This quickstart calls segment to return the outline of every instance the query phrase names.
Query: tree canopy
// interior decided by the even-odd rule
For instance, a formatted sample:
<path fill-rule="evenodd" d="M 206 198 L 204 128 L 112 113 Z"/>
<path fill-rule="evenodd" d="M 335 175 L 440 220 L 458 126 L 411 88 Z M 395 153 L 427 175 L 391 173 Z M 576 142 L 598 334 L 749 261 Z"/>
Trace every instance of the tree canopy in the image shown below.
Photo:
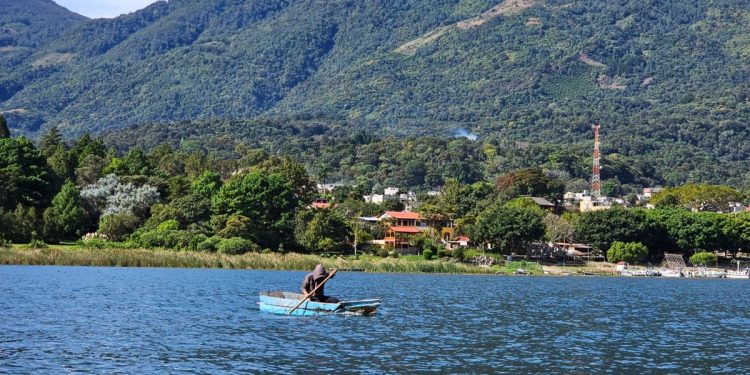
<path fill-rule="evenodd" d="M 521 208 L 509 207 L 504 205 L 496 204 L 491 206 L 477 216 L 476 221 L 469 229 L 469 233 L 472 239 L 479 243 L 488 243 L 496 246 L 503 251 L 524 251 L 523 245 L 543 237 L 545 229 L 542 219 L 537 213 Z"/>

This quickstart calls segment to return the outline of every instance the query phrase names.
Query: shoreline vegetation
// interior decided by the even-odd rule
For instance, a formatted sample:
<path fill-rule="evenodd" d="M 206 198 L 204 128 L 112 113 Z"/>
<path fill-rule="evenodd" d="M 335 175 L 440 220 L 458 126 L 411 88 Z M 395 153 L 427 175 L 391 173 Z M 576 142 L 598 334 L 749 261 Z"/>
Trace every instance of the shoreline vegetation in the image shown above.
<path fill-rule="evenodd" d="M 18 265 L 147 268 L 186 268 L 252 270 L 309 271 L 318 264 L 348 272 L 423 274 L 508 275 L 527 276 L 622 276 L 614 263 L 589 261 L 583 264 L 550 264 L 524 260 L 514 261 L 501 261 L 491 266 L 481 266 L 448 258 L 426 260 L 422 255 L 402 255 L 398 257 L 382 257 L 370 254 L 350 255 L 321 255 L 293 253 L 262 253 L 250 252 L 236 255 L 166 249 L 99 247 L 88 247 L 77 244 L 61 244 L 40 248 L 32 248 L 27 245 L 15 245 L 8 247 L 0 247 L 0 266 Z M 649 267 L 635 265 L 630 271 L 645 270 Z M 707 270 L 723 270 L 723 268 L 708 267 Z"/>
<path fill-rule="evenodd" d="M 750 194 L 731 186 L 695 184 L 649 189 L 635 183 L 628 192 L 602 188 L 602 193 L 613 198 L 596 200 L 582 192 L 589 184 L 545 162 L 530 168 L 494 170 L 489 159 L 480 162 L 482 169 L 450 160 L 466 160 L 461 149 L 472 145 L 462 143 L 450 148 L 437 143 L 416 153 L 431 154 L 430 149 L 450 149 L 456 153 L 442 157 L 444 165 L 412 164 L 401 167 L 401 161 L 411 158 L 405 153 L 392 160 L 381 160 L 387 149 L 367 150 L 355 145 L 351 151 L 368 153 L 357 179 L 333 184 L 326 165 L 305 165 L 290 155 L 248 145 L 238 148 L 236 155 L 212 155 L 200 150 L 173 149 L 168 143 L 146 152 L 136 147 L 122 154 L 88 135 L 67 142 L 54 126 L 36 144 L 23 137 L 9 138 L 10 133 L 0 114 L 0 247 L 35 249 L 63 243 L 48 250 L 5 251 L 5 263 L 278 269 L 310 269 L 319 262 L 342 269 L 359 269 L 375 272 L 486 273 L 553 274 L 559 261 L 608 260 L 606 265 L 592 262 L 559 274 L 614 274 L 612 264 L 620 261 L 633 265 L 659 264 L 667 253 L 678 254 L 695 266 L 725 264 L 750 250 Z M 327 257 L 299 254 L 348 254 L 368 247 L 373 255 Z M 506 257 L 538 260 L 543 264 L 505 262 Z M 601 203 L 600 207 L 574 203 L 579 193 L 582 202 Z M 376 175 L 364 172 L 373 168 L 381 171 Z"/>
<path fill-rule="evenodd" d="M 83 248 L 75 245 L 51 245 L 47 248 L 33 249 L 20 244 L 9 248 L 0 248 L 0 265 L 46 265 L 71 266 L 136 267 L 197 268 L 273 270 L 291 270 L 310 271 L 318 262 L 329 268 L 336 268 L 342 270 L 354 270 L 366 272 L 397 273 L 475 274 L 512 274 L 519 269 L 524 269 L 531 275 L 544 275 L 542 266 L 535 262 L 517 261 L 486 267 L 442 259 L 426 260 L 420 256 L 404 256 L 383 258 L 371 255 L 347 256 L 326 256 L 292 253 L 247 253 L 239 255 L 158 249 Z"/>

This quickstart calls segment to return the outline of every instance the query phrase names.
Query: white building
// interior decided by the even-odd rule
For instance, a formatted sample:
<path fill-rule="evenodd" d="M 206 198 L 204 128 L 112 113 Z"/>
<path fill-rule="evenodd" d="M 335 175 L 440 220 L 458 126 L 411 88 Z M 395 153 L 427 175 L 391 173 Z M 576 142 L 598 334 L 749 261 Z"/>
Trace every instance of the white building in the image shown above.
<path fill-rule="evenodd" d="M 384 195 L 380 194 L 370 194 L 372 195 L 367 195 L 363 196 L 364 200 L 368 203 L 381 204 L 384 202 Z"/>

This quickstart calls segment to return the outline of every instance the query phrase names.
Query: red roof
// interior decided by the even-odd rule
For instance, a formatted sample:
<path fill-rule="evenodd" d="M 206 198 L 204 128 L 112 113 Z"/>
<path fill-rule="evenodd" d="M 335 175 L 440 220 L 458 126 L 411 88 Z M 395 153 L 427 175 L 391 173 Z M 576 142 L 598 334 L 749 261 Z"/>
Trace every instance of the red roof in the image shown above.
<path fill-rule="evenodd" d="M 470 240 L 468 236 L 459 236 L 455 238 L 454 237 L 454 241 L 462 241 L 469 242 L 469 240 Z"/>
<path fill-rule="evenodd" d="M 419 228 L 414 226 L 393 226 L 389 228 L 394 232 L 399 233 L 416 234 L 421 232 Z"/>
<path fill-rule="evenodd" d="M 422 218 L 421 217 L 418 213 L 414 212 L 407 212 L 391 211 L 387 211 L 382 215 L 387 215 L 391 217 L 396 219 L 409 220 L 419 220 Z"/>
<path fill-rule="evenodd" d="M 311 205 L 311 207 L 319 209 L 326 209 L 330 208 L 330 203 L 326 202 L 313 202 Z"/>

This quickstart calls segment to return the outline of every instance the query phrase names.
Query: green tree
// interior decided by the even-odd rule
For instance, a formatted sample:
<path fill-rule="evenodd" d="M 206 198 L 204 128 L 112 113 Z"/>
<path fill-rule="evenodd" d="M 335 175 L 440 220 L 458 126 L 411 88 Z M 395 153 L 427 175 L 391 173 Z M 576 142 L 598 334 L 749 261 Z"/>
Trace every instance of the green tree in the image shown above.
<path fill-rule="evenodd" d="M 122 241 L 130 234 L 134 232 L 138 227 L 140 223 L 140 219 L 131 212 L 123 211 L 102 217 L 99 226 L 98 232 L 105 235 L 110 239 L 114 241 Z"/>
<path fill-rule="evenodd" d="M 268 174 L 258 171 L 235 175 L 226 182 L 212 199 L 212 210 L 215 215 L 228 217 L 237 214 L 249 217 L 256 225 L 258 242 L 262 247 L 276 248 L 281 241 L 286 238 L 291 238 L 294 226 L 294 217 L 296 209 L 301 206 L 293 187 L 281 174 L 275 173 Z"/>
<path fill-rule="evenodd" d="M 191 183 L 191 188 L 192 192 L 201 196 L 209 198 L 218 192 L 222 185 L 221 177 L 218 173 L 211 171 L 205 171 Z"/>
<path fill-rule="evenodd" d="M 119 176 L 151 175 L 153 170 L 146 155 L 138 148 L 132 148 L 121 158 L 112 158 L 109 165 L 105 167 L 102 173 L 106 175 L 109 174 L 115 174 Z"/>
<path fill-rule="evenodd" d="M 649 251 L 646 246 L 639 242 L 628 242 L 614 241 L 607 252 L 607 260 L 612 263 L 623 261 L 634 264 L 643 261 L 648 255 Z"/>
<path fill-rule="evenodd" d="M 289 157 L 278 157 L 274 156 L 266 160 L 259 165 L 261 169 L 270 174 L 278 173 L 286 179 L 294 190 L 297 199 L 306 204 L 311 203 L 317 193 L 317 184 L 310 177 L 302 164 L 296 162 Z"/>
<path fill-rule="evenodd" d="M 188 195 L 176 198 L 169 205 L 176 210 L 177 214 L 176 219 L 185 227 L 191 224 L 201 224 L 201 223 L 210 221 L 211 209 L 211 199 L 198 194 L 188 194 Z"/>
<path fill-rule="evenodd" d="M 126 173 L 130 175 L 152 175 L 153 168 L 144 152 L 138 148 L 131 148 L 124 156 L 122 160 L 125 168 Z"/>
<path fill-rule="evenodd" d="M 310 251 L 331 251 L 330 243 L 339 244 L 345 242 L 350 233 L 348 227 L 344 218 L 338 215 L 335 211 L 327 210 L 300 210 L 297 215 L 295 229 L 295 240 L 302 246 Z"/>
<path fill-rule="evenodd" d="M 507 199 L 512 199 L 519 196 L 530 196 L 543 197 L 553 202 L 561 201 L 564 191 L 564 183 L 559 180 L 547 177 L 541 169 L 523 169 L 508 173 L 499 177 L 496 181 L 496 187 L 501 196 Z"/>
<path fill-rule="evenodd" d="M 472 240 L 482 243 L 488 243 L 496 245 L 499 249 L 507 251 L 512 250 L 521 250 L 524 245 L 530 242 L 541 239 L 544 235 L 545 229 L 541 218 L 535 213 L 525 209 L 509 207 L 498 204 L 494 204 L 485 210 L 477 216 L 476 221 L 469 229 L 469 234 Z"/>
<path fill-rule="evenodd" d="M 508 207 L 519 208 L 528 210 L 535 213 L 541 217 L 545 217 L 546 213 L 532 198 L 528 197 L 519 197 L 511 200 L 504 204 Z"/>
<path fill-rule="evenodd" d="M 39 146 L 40 151 L 46 158 L 50 158 L 56 152 L 60 146 L 64 146 L 62 140 L 62 136 L 56 126 L 52 126 L 42 137 Z"/>
<path fill-rule="evenodd" d="M 651 216 L 653 222 L 659 223 L 664 229 L 673 247 L 684 253 L 691 253 L 697 250 L 719 250 L 723 247 L 722 244 L 725 215 L 709 212 L 701 212 L 697 213 L 688 211 L 684 209 L 657 209 L 648 211 L 648 215 Z"/>
<path fill-rule="evenodd" d="M 239 237 L 251 240 L 255 238 L 255 229 L 251 219 L 242 215 L 232 215 L 228 219 L 224 228 L 218 233 L 220 237 L 227 238 Z"/>
<path fill-rule="evenodd" d="M 85 213 L 82 207 L 82 201 L 77 186 L 68 180 L 63 186 L 60 192 L 53 198 L 51 207 L 46 210 L 44 214 L 45 236 L 48 241 L 56 241 L 60 239 L 67 239 L 79 237 L 83 228 L 85 217 Z"/>
<path fill-rule="evenodd" d="M 0 114 L 0 139 L 10 138 L 10 133 L 6 120 L 2 114 Z"/>
<path fill-rule="evenodd" d="M 640 210 L 631 210 L 619 207 L 607 210 L 590 212 L 582 214 L 575 224 L 575 238 L 579 241 L 590 243 L 596 251 L 603 252 L 610 248 L 615 241 L 626 242 L 640 242 L 650 235 L 645 213 Z"/>
<path fill-rule="evenodd" d="M 13 210 L 7 210 L 0 208 L 0 235 L 15 243 L 28 243 L 31 239 L 31 234 L 41 226 L 38 218 L 36 209 L 33 207 L 24 207 L 20 204 Z"/>
<path fill-rule="evenodd" d="M 231 255 L 238 255 L 243 254 L 249 252 L 258 252 L 259 248 L 253 241 L 242 238 L 237 237 L 235 238 L 222 239 L 217 245 L 217 252 L 219 253 Z"/>
<path fill-rule="evenodd" d="M 78 164 L 78 168 L 75 169 L 76 181 L 79 186 L 84 186 L 96 183 L 100 177 L 101 178 L 103 169 L 107 166 L 107 162 L 104 158 L 94 154 L 87 154 Z"/>
<path fill-rule="evenodd" d="M 94 139 L 87 133 L 80 137 L 78 141 L 72 146 L 71 153 L 77 161 L 78 167 L 82 167 L 82 161 L 86 159 L 87 157 L 92 155 L 104 159 L 107 157 L 107 151 L 101 139 Z"/>
<path fill-rule="evenodd" d="M 0 139 L 0 207 L 11 209 L 20 204 L 27 206 L 43 207 L 48 204 L 56 188 L 54 174 L 50 171 L 45 159 L 29 140 L 23 137 Z"/>
<path fill-rule="evenodd" d="M 679 187 L 663 190 L 652 197 L 651 203 L 657 206 L 665 206 L 674 205 L 675 200 L 685 207 L 691 209 L 702 211 L 727 212 L 730 208 L 730 203 L 743 201 L 744 195 L 734 188 L 728 186 L 718 185 L 688 184 Z"/>
<path fill-rule="evenodd" d="M 60 144 L 54 149 L 49 157 L 47 157 L 47 163 L 56 176 L 59 181 L 71 180 L 75 178 L 74 172 L 75 162 L 72 158 L 70 153 L 65 149 L 64 145 Z"/>
<path fill-rule="evenodd" d="M 718 258 L 716 254 L 712 252 L 697 252 L 690 257 L 690 263 L 697 266 L 701 266 L 716 265 Z"/>

